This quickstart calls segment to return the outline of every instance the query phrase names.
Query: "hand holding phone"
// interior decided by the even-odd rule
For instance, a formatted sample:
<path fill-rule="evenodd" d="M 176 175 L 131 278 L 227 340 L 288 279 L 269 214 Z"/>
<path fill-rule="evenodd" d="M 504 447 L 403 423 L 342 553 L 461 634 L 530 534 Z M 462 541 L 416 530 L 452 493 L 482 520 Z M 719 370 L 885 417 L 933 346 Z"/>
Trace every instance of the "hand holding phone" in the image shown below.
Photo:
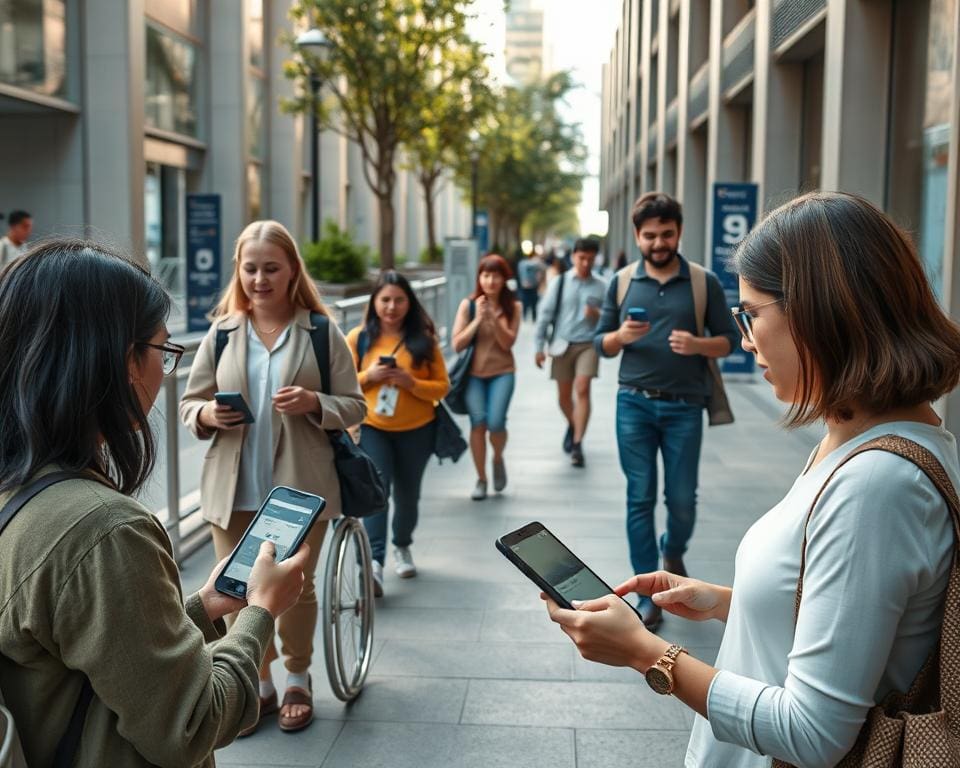
<path fill-rule="evenodd" d="M 274 548 L 276 561 L 280 562 L 297 552 L 315 522 L 326 505 L 325 500 L 318 496 L 282 486 L 278 486 L 272 490 L 252 520 L 215 582 L 216 591 L 241 599 L 247 599 L 251 588 L 259 589 L 255 573 L 257 560 L 264 554 L 263 544 L 268 543 Z"/>
<path fill-rule="evenodd" d="M 252 424 L 256 420 L 240 392 L 232 392 L 222 391 L 214 393 L 214 399 L 221 408 L 217 408 L 215 414 L 217 421 L 232 426 L 240 424 Z M 223 411 L 222 408 L 229 409 L 243 418 L 237 419 L 228 411 Z"/>
<path fill-rule="evenodd" d="M 395 368 L 397 363 L 396 362 L 396 357 L 392 355 L 379 355 L 379 364 L 386 367 Z"/>
<path fill-rule="evenodd" d="M 627 316 L 631 321 L 645 323 L 649 322 L 646 309 L 642 307 L 630 307 L 627 311 Z"/>

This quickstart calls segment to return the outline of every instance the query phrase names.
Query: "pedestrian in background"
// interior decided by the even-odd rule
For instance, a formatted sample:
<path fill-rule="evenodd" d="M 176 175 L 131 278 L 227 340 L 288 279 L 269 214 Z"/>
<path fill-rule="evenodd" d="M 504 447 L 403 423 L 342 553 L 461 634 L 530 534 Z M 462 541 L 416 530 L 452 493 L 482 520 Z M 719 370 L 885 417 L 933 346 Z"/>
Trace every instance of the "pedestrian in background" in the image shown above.
<path fill-rule="evenodd" d="M 507 262 L 500 255 L 490 254 L 480 261 L 474 293 L 460 303 L 452 331 L 454 351 L 459 352 L 472 343 L 475 348 L 467 386 L 466 399 L 471 424 L 470 447 L 478 478 L 471 498 L 478 501 L 487 498 L 486 448 L 488 435 L 493 454 L 492 463 L 494 490 L 500 493 L 507 485 L 507 472 L 503 454 L 507 441 L 507 413 L 515 384 L 515 362 L 512 350 L 518 335 L 521 318 L 521 307 L 506 282 L 512 276 Z"/>
<path fill-rule="evenodd" d="M 28 212 L 21 210 L 14 210 L 7 215 L 8 227 L 7 233 L 0 240 L 0 269 L 25 253 L 27 249 L 27 241 L 32 233 L 33 221 L 31 216 Z"/>
<path fill-rule="evenodd" d="M 373 460 L 381 473 L 388 492 L 393 491 L 392 539 L 396 574 L 402 578 L 412 578 L 418 573 L 410 550 L 419 514 L 419 502 L 423 475 L 434 448 L 436 435 L 435 408 L 449 390 L 449 380 L 434 324 L 404 276 L 390 269 L 382 272 L 370 296 L 363 325 L 351 330 L 347 337 L 359 373 L 359 379 L 367 404 L 367 414 L 361 429 L 360 445 Z M 388 514 L 384 512 L 362 519 L 371 542 L 375 596 L 382 597 Z"/>
<path fill-rule="evenodd" d="M 563 450 L 570 455 L 573 467 L 583 467 L 585 462 L 582 445 L 590 415 L 590 392 L 592 379 L 598 376 L 599 358 L 593 343 L 607 284 L 591 272 L 599 246 L 598 240 L 583 238 L 576 241 L 572 254 L 573 269 L 560 275 L 548 288 L 536 330 L 535 347 L 535 362 L 538 368 L 542 367 L 548 353 L 551 357 L 551 378 L 557 382 L 559 406 L 568 423 L 562 442 Z"/>
<path fill-rule="evenodd" d="M 172 376 L 185 349 L 170 342 L 165 325 L 171 302 L 157 281 L 126 255 L 85 240 L 50 240 L 15 262 L 0 281 L 0 451 L 0 509 L 31 487 L 37 492 L 3 528 L 0 576 L 0 690 L 16 722 L 28 766 L 120 766 L 214 766 L 213 750 L 226 746 L 258 717 L 257 671 L 277 617 L 298 600 L 309 548 L 276 565 L 272 543 L 264 543 L 250 574 L 245 601 L 225 596 L 213 588 L 222 560 L 201 589 L 183 602 L 180 575 L 164 525 L 134 497 L 149 480 L 158 447 L 148 417 L 166 376 Z M 63 471 L 75 474 L 42 490 L 34 484 Z M 240 611 L 229 633 L 220 619 L 232 611 Z"/>
<path fill-rule="evenodd" d="M 523 309 L 523 320 L 529 313 L 532 319 L 536 324 L 540 288 L 545 278 L 546 266 L 538 253 L 534 251 L 527 257 L 520 260 L 517 271 L 518 277 L 519 292 Z"/>
<path fill-rule="evenodd" d="M 242 231 L 235 245 L 233 277 L 212 314 L 213 324 L 199 346 L 180 406 L 180 418 L 197 438 L 211 441 L 201 475 L 201 510 L 210 523 L 217 558 L 226 557 L 236 546 L 264 499 L 275 485 L 285 485 L 322 496 L 328 504 L 305 541 L 311 546 L 303 592 L 297 604 L 277 623 L 287 674 L 285 693 L 279 707 L 279 727 L 289 732 L 304 728 L 314 719 L 310 672 L 318 608 L 314 582 L 316 568 L 328 522 L 340 515 L 340 490 L 327 430 L 347 429 L 361 422 L 366 409 L 349 348 L 335 323 L 329 322 L 331 380 L 326 394 L 311 340 L 311 311 L 329 315 L 288 231 L 276 221 L 254 221 Z M 271 639 L 260 673 L 261 717 L 278 710 L 277 695 L 269 666 L 278 654 Z M 251 424 L 242 424 L 243 414 L 215 402 L 215 392 L 240 391 L 256 420 Z M 228 341 L 218 361 L 215 347 L 219 332 L 226 332 Z"/>
<path fill-rule="evenodd" d="M 634 573 L 656 571 L 662 552 L 664 569 L 680 575 L 687 575 L 682 558 L 695 526 L 697 485 L 704 411 L 714 387 L 707 359 L 729 355 L 738 336 L 717 276 L 685 260 L 678 252 L 683 219 L 680 203 L 665 194 L 651 191 L 638 199 L 632 210 L 633 233 L 643 258 L 616 275 L 607 292 L 595 342 L 599 353 L 610 358 L 623 352 L 619 372 L 616 424 L 620 463 L 627 480 L 627 532 Z M 667 522 L 665 533 L 657 540 L 654 518 L 657 490 L 657 453 L 662 454 Z M 661 619 L 661 608 L 644 597 L 638 603 L 647 627 L 656 627 Z M 702 317 L 697 317 L 694 279 L 699 279 L 705 298 Z M 699 333 L 700 323 L 709 335 Z"/>
<path fill-rule="evenodd" d="M 960 328 L 940 308 L 910 237 L 865 198 L 837 193 L 814 193 L 799 198 L 772 212 L 740 245 L 733 261 L 740 278 L 740 306 L 735 312 L 746 352 L 753 354 L 777 398 L 788 405 L 787 428 L 825 421 L 826 433 L 784 499 L 749 528 L 738 548 L 733 589 L 663 572 L 638 574 L 615 589 L 619 596 L 635 591 L 682 618 L 725 622 L 723 640 L 713 666 L 644 630 L 633 611 L 614 595 L 591 601 L 570 612 L 551 605 L 551 614 L 591 660 L 637 668 L 660 693 L 671 693 L 697 713 L 684 764 L 704 768 L 766 768 L 773 758 L 798 766 L 900 765 L 904 755 L 914 754 L 913 765 L 957 765 L 957 722 L 940 709 L 957 704 L 940 695 L 950 674 L 955 677 L 957 616 L 954 525 L 945 497 L 931 478 L 939 477 L 947 494 L 960 486 L 956 439 L 944 427 L 930 403 L 954 390 L 960 377 Z M 891 694 L 909 690 L 923 666 L 933 670 L 930 690 L 921 690 L 915 704 L 887 700 Z M 903 723 L 900 706 L 913 713 L 902 740 L 884 717 Z M 844 759 L 858 741 L 873 761 L 859 753 Z M 886 715 L 875 706 L 888 701 Z"/>

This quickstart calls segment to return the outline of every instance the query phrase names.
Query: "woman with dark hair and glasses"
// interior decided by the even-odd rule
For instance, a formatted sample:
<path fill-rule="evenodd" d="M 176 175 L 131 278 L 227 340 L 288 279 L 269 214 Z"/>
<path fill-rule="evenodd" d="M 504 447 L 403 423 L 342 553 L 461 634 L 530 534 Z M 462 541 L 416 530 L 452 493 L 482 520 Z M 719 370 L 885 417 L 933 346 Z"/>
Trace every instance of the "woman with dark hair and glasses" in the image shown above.
<path fill-rule="evenodd" d="M 417 521 L 422 478 L 435 442 L 435 406 L 449 391 L 449 380 L 434 324 L 403 275 L 391 270 L 381 273 L 369 300 L 364 324 L 348 332 L 347 341 L 354 354 L 361 387 L 367 402 L 367 415 L 361 430 L 360 444 L 377 465 L 388 488 L 393 487 L 393 511 L 392 538 L 396 574 L 402 578 L 415 577 L 416 569 L 410 550 Z M 383 595 L 383 567 L 386 549 L 387 517 L 385 513 L 363 518 L 373 554 L 374 591 L 378 597 Z"/>
<path fill-rule="evenodd" d="M 39 245 L 4 271 L 0 286 L 0 508 L 44 476 L 63 470 L 74 475 L 40 491 L 13 517 L 0 536 L 0 690 L 17 723 L 28 765 L 52 765 L 57 752 L 73 766 L 214 765 L 213 750 L 229 743 L 258 716 L 257 671 L 276 618 L 295 602 L 301 590 L 306 550 L 277 566 L 271 545 L 264 545 L 251 575 L 246 603 L 220 594 L 212 586 L 221 562 L 200 591 L 183 602 L 178 571 L 163 523 L 132 497 L 145 485 L 155 462 L 156 443 L 147 420 L 166 374 L 173 374 L 184 348 L 170 342 L 165 323 L 171 303 L 150 274 L 124 256 L 91 242 L 60 240 Z M 60 746 L 71 720 L 78 725 L 79 744 Z M 239 618 L 227 634 L 221 618 L 238 609 Z"/>
<path fill-rule="evenodd" d="M 503 454 L 507 441 L 507 412 L 514 391 L 516 366 L 512 350 L 518 335 L 522 312 L 521 306 L 507 282 L 513 274 L 506 260 L 497 254 L 489 254 L 479 262 L 475 291 L 459 305 L 452 332 L 454 350 L 460 352 L 471 344 L 475 346 L 466 393 L 466 400 L 471 424 L 470 447 L 477 474 L 477 480 L 471 498 L 479 502 L 487 497 L 486 446 L 488 433 L 493 455 L 492 463 L 494 490 L 500 493 L 507 485 L 507 473 Z"/>
<path fill-rule="evenodd" d="M 947 502 L 924 469 L 906 457 L 914 457 L 957 489 L 960 479 L 956 442 L 930 404 L 955 388 L 960 378 L 960 330 L 937 303 L 911 238 L 870 202 L 846 193 L 816 193 L 800 197 L 769 214 L 740 245 L 733 262 L 740 277 L 741 306 L 736 312 L 746 351 L 753 354 L 778 399 L 789 405 L 786 427 L 823 422 L 826 433 L 784 499 L 749 528 L 739 547 L 732 589 L 660 571 L 633 576 L 615 591 L 649 596 L 666 611 L 690 620 L 720 620 L 726 627 L 714 665 L 696 659 L 679 646 L 646 631 L 636 614 L 619 597 L 609 596 L 565 610 L 550 602 L 549 612 L 589 660 L 638 669 L 658 693 L 671 693 L 697 713 L 685 763 L 700 768 L 761 768 L 774 758 L 796 766 L 834 766 L 869 732 L 868 712 L 894 692 L 906 693 L 937 648 L 955 549 L 953 525 Z M 944 753 L 916 765 L 956 765 Z M 956 744 L 957 723 L 947 723 Z M 852 765 L 867 765 L 854 755 Z"/>

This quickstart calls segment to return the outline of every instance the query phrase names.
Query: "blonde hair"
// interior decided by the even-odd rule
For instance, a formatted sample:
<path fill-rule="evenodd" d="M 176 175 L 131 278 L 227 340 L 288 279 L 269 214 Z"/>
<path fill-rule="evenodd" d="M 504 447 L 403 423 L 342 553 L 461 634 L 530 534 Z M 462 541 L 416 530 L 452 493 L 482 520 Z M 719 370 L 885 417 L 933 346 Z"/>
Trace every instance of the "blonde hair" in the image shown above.
<path fill-rule="evenodd" d="M 288 293 L 288 299 L 294 306 L 329 315 L 314 282 L 307 273 L 305 264 L 290 233 L 281 223 L 271 220 L 260 220 L 248 224 L 240 234 L 236 241 L 233 259 L 234 266 L 233 275 L 220 300 L 208 316 L 212 319 L 236 313 L 247 313 L 250 308 L 250 302 L 243 290 L 240 278 L 240 265 L 243 248 L 250 243 L 269 243 L 278 247 L 286 254 L 293 272 Z"/>

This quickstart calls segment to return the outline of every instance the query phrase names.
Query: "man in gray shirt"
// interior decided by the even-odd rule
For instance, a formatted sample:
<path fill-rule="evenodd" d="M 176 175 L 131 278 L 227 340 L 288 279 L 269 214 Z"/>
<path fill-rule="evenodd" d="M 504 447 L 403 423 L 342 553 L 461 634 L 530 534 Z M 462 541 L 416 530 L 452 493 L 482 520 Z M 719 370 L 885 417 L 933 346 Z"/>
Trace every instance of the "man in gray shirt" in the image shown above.
<path fill-rule="evenodd" d="M 662 552 L 664 570 L 686 576 L 682 558 L 693 531 L 696 514 L 696 493 L 703 424 L 702 412 L 713 389 L 707 359 L 727 356 L 738 341 L 738 334 L 720 282 L 713 273 L 706 272 L 706 299 L 703 319 L 696 317 L 690 264 L 678 253 L 682 224 L 681 204 L 663 193 L 650 192 L 638 199 L 631 211 L 635 237 L 643 260 L 620 271 L 607 291 L 594 343 L 599 353 L 609 358 L 623 352 L 619 374 L 616 428 L 621 467 L 627 478 L 627 531 L 634 573 L 655 572 Z M 665 502 L 668 514 L 666 532 L 657 540 L 654 518 L 657 489 L 657 451 L 663 458 Z M 639 601 L 640 614 L 648 628 L 656 628 L 662 617 L 661 609 L 646 596 Z M 700 321 L 708 335 L 697 333 Z"/>
<path fill-rule="evenodd" d="M 559 404 L 568 424 L 563 443 L 564 452 L 570 453 L 573 467 L 583 467 L 585 462 L 581 445 L 590 415 L 590 391 L 592 379 L 598 375 L 599 360 L 593 342 L 607 284 L 592 274 L 592 268 L 600 246 L 597 240 L 584 238 L 576 241 L 571 259 L 573 267 L 552 280 L 548 286 L 537 325 L 535 345 L 537 366 L 542 367 L 548 352 L 552 357 L 551 376 L 557 383 Z"/>

